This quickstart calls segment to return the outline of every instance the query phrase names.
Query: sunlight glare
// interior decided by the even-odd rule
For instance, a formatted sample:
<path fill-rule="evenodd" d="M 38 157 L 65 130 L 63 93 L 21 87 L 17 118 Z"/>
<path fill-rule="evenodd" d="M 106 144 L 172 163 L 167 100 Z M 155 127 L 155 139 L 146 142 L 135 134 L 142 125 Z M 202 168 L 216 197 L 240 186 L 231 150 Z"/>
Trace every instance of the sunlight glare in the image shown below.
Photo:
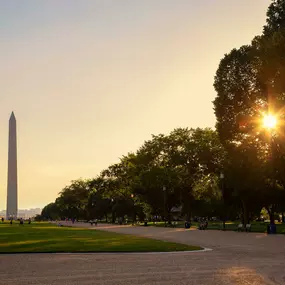
<path fill-rule="evenodd" d="M 273 129 L 275 128 L 277 124 L 277 120 L 276 117 L 270 114 L 266 115 L 265 115 L 263 119 L 263 126 L 268 129 Z"/>

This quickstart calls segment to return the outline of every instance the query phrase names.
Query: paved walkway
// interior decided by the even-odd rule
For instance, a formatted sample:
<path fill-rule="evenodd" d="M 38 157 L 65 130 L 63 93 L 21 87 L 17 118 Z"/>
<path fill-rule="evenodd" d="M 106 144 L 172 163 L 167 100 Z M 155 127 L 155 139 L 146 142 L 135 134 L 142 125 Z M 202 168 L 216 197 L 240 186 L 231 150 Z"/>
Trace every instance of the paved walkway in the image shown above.
<path fill-rule="evenodd" d="M 285 236 L 268 236 L 264 234 L 190 230 L 165 228 L 120 226 L 98 225 L 97 229 L 127 234 L 131 234 L 201 246 L 214 249 L 208 252 L 150 254 L 48 254 L 12 255 L 0 256 L 0 284 L 6 285 L 15 284 L 27 285 L 40 284 L 46 285 L 59 284 L 97 284 L 126 284 L 163 284 L 172 285 L 179 284 L 220 285 L 236 284 L 241 285 L 258 285 L 285 284 Z M 76 226 L 92 228 L 89 224 L 77 224 Z"/>

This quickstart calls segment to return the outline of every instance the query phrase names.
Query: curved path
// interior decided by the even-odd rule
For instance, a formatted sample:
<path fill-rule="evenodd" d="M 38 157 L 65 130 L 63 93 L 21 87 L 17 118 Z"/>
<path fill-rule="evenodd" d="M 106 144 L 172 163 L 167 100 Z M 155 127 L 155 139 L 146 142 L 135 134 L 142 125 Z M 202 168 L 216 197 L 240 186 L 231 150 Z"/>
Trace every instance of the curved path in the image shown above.
<path fill-rule="evenodd" d="M 6 285 L 15 284 L 27 285 L 40 284 L 46 285 L 59 284 L 110 284 L 114 285 L 125 284 L 161 284 L 176 285 L 190 284 L 215 285 L 240 284 L 244 285 L 285 284 L 285 236 L 269 236 L 265 234 L 212 231 L 205 231 L 149 227 L 115 226 L 102 224 L 96 228 L 103 230 L 136 235 L 201 246 L 214 249 L 211 251 L 205 252 L 150 254 L 58 254 L 4 255 L 0 256 L 0 284 Z M 78 223 L 74 226 L 93 228 L 88 224 Z"/>

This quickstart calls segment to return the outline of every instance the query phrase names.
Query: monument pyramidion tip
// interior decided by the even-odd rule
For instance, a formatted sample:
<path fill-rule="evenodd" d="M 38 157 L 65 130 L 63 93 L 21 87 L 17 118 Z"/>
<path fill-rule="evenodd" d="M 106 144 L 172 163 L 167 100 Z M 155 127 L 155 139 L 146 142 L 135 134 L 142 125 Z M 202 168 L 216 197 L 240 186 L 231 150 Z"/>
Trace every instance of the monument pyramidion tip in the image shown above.
<path fill-rule="evenodd" d="M 13 111 L 12 112 L 10 116 L 10 119 L 15 119 L 15 115 Z"/>

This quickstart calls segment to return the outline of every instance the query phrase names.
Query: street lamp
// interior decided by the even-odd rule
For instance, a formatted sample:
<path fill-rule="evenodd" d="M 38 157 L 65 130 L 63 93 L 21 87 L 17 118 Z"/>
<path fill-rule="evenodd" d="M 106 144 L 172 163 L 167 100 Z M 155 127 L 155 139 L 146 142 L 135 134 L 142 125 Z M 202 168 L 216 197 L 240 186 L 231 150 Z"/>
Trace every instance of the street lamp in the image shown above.
<path fill-rule="evenodd" d="M 134 194 L 129 195 L 131 196 L 133 204 L 133 224 L 135 224 L 136 218 L 135 206 L 135 202 L 133 198 L 134 198 Z"/>
<path fill-rule="evenodd" d="M 224 205 L 223 209 L 224 207 L 223 212 L 223 230 L 225 230 L 225 212 L 224 214 L 225 209 L 225 205 L 224 192 L 224 177 L 225 177 L 223 172 L 220 173 L 221 187 L 223 199 L 223 207 Z"/>
<path fill-rule="evenodd" d="M 164 200 L 164 214 L 165 226 L 166 228 L 166 188 L 167 187 L 163 186 Z"/>
<path fill-rule="evenodd" d="M 112 223 L 115 223 L 115 215 L 114 211 L 113 207 L 114 209 L 114 204 L 115 200 L 116 199 L 112 198 L 111 199 L 112 205 L 111 203 L 112 209 L 111 208 L 112 212 Z"/>

